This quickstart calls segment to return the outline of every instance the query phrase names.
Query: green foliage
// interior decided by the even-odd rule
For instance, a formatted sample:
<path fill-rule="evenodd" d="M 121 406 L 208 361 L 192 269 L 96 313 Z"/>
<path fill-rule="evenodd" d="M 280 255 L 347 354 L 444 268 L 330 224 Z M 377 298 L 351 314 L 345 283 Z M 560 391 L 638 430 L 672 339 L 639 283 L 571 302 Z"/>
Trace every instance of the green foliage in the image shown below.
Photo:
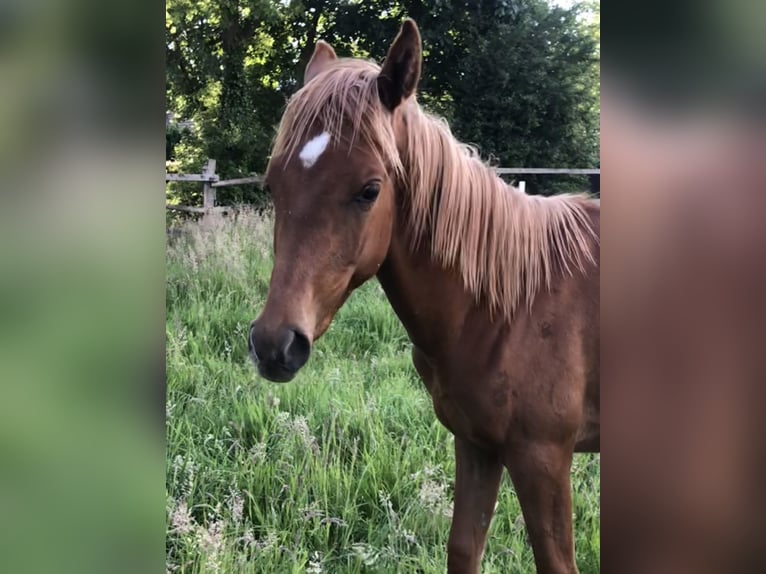
<path fill-rule="evenodd" d="M 287 98 L 299 88 L 303 70 L 318 38 L 329 40 L 339 54 L 382 60 L 405 15 L 417 20 L 424 42 L 424 73 L 418 98 L 426 108 L 448 119 L 458 139 L 477 145 L 485 156 L 504 166 L 549 167 L 591 167 L 598 161 L 599 36 L 597 23 L 598 5 L 592 0 L 568 10 L 551 6 L 544 0 L 484 0 L 480 2 L 393 0 L 349 1 L 307 0 L 272 2 L 266 0 L 218 1 L 168 0 L 166 6 L 167 106 L 181 118 L 194 121 L 198 128 L 185 136 L 174 151 L 180 167 L 189 168 L 206 157 L 216 158 L 223 178 L 263 172 L 275 129 Z M 258 189 L 228 188 L 218 190 L 221 204 L 264 201 Z M 548 192 L 568 186 L 560 179 L 531 178 L 527 179 L 530 192 Z M 584 188 L 584 178 L 569 181 Z"/>
<path fill-rule="evenodd" d="M 189 131 L 188 129 L 181 127 L 177 124 L 171 124 L 166 127 L 166 161 L 170 162 L 175 160 L 176 146 L 179 145 L 185 133 Z"/>
<path fill-rule="evenodd" d="M 248 357 L 246 339 L 249 323 L 264 303 L 271 266 L 271 222 L 246 211 L 235 220 L 207 220 L 204 225 L 189 224 L 167 255 L 167 571 L 240 573 L 327 572 L 444 572 L 454 477 L 453 438 L 434 416 L 430 399 L 412 367 L 408 339 L 376 282 L 369 282 L 352 295 L 314 350 L 311 359 L 295 381 L 281 385 L 258 379 Z M 533 558 L 513 488 L 506 476 L 492 524 L 482 573 L 534 572 Z M 576 455 L 573 471 L 574 510 L 578 566 L 583 574 L 599 572 L 599 456 Z"/>
<path fill-rule="evenodd" d="M 543 1 L 528 0 L 522 3 L 496 2 L 493 10 L 488 10 L 487 2 L 477 3 L 461 22 L 471 22 L 459 30 L 465 55 L 458 58 L 451 74 L 446 74 L 446 88 L 454 100 L 453 129 L 464 140 L 473 142 L 502 165 L 540 167 L 571 167 L 594 166 L 598 157 L 598 117 L 594 112 L 594 92 L 588 90 L 598 78 L 593 77 L 595 42 L 579 31 L 575 11 L 552 9 Z M 541 178 L 525 177 L 530 192 L 540 191 Z"/>

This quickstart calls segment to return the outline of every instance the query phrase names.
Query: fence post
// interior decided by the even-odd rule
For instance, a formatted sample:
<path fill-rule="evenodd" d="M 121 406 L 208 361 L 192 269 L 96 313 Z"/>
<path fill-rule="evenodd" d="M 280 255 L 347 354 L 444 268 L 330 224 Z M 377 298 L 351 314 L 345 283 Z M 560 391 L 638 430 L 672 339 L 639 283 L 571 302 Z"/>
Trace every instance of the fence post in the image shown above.
<path fill-rule="evenodd" d="M 215 207 L 216 189 L 212 185 L 215 176 L 216 160 L 214 159 L 208 159 L 203 174 L 208 178 L 203 183 L 203 206 L 206 210 Z"/>
<path fill-rule="evenodd" d="M 525 183 L 527 183 L 523 180 L 520 180 L 518 183 L 518 187 L 521 192 L 525 193 Z"/>

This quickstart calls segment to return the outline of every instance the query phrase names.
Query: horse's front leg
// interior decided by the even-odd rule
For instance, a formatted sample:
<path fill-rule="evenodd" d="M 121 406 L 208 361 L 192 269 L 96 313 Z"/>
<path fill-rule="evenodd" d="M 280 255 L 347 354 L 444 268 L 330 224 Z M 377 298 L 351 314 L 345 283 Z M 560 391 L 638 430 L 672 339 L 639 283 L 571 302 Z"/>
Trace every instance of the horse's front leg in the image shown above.
<path fill-rule="evenodd" d="M 456 465 L 456 476 L 454 510 L 448 545 L 448 574 L 478 574 L 490 523 L 493 514 L 503 467 L 499 458 L 493 454 L 478 449 L 466 441 L 455 437 Z"/>
<path fill-rule="evenodd" d="M 538 574 L 578 574 L 575 559 L 572 526 L 572 509 L 570 479 L 572 456 L 572 446 L 547 442 L 525 442 L 508 448 L 506 463 L 516 490 L 525 520 Z"/>

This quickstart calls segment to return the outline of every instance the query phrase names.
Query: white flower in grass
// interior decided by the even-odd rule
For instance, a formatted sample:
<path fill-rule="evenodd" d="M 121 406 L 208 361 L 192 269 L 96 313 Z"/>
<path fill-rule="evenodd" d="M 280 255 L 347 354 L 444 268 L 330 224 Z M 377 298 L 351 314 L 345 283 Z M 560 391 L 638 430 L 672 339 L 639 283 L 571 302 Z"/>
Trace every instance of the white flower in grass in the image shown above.
<path fill-rule="evenodd" d="M 223 523 L 221 520 L 214 520 L 208 525 L 207 529 L 201 528 L 198 530 L 200 547 L 206 555 L 206 569 L 216 573 L 220 571 L 220 556 L 224 548 Z"/>
<path fill-rule="evenodd" d="M 415 480 L 419 479 L 422 476 L 426 478 L 432 478 L 438 475 L 442 475 L 442 470 L 440 466 L 426 466 L 414 473 L 410 475 L 410 479 Z"/>
<path fill-rule="evenodd" d="M 174 477 L 177 483 L 180 483 L 180 490 L 183 498 L 188 498 L 193 488 L 197 467 L 192 461 L 186 461 L 183 456 L 177 454 L 172 465 Z"/>
<path fill-rule="evenodd" d="M 279 538 L 273 532 L 269 532 L 264 539 L 260 540 L 255 540 L 253 545 L 254 545 L 256 550 L 264 551 L 269 550 L 276 548 Z"/>
<path fill-rule="evenodd" d="M 452 503 L 447 499 L 446 494 L 447 485 L 430 479 L 423 482 L 419 493 L 419 499 L 425 508 L 435 513 L 439 513 L 448 518 L 452 517 Z"/>
<path fill-rule="evenodd" d="M 314 500 L 309 506 L 302 508 L 300 512 L 302 513 L 304 520 L 311 520 L 317 518 L 321 518 L 324 516 L 324 512 L 320 509 L 318 503 Z"/>
<path fill-rule="evenodd" d="M 390 522 L 395 525 L 398 523 L 398 516 L 394 510 L 389 495 L 383 491 L 379 491 L 379 499 L 380 503 L 384 506 L 387 512 Z"/>
<path fill-rule="evenodd" d="M 273 408 L 278 409 L 280 402 L 280 398 L 269 393 L 266 398 L 266 402 L 268 406 Z"/>
<path fill-rule="evenodd" d="M 321 519 L 319 523 L 320 525 L 331 524 L 341 527 L 347 526 L 347 523 L 343 519 L 335 517 L 326 517 Z"/>
<path fill-rule="evenodd" d="M 255 547 L 256 541 L 255 537 L 252 531 L 248 529 L 245 532 L 243 536 L 238 539 L 245 545 L 245 546 L 249 548 L 251 547 Z"/>
<path fill-rule="evenodd" d="M 278 411 L 275 420 L 275 424 L 278 429 L 283 432 L 291 430 L 292 426 L 289 412 L 283 411 Z"/>
<path fill-rule="evenodd" d="M 243 511 L 244 503 L 243 499 L 241 495 L 236 489 L 232 489 L 228 502 L 232 517 L 235 524 L 241 524 L 243 516 Z"/>
<path fill-rule="evenodd" d="M 263 442 L 256 443 L 250 448 L 249 455 L 250 460 L 255 463 L 260 463 L 266 460 L 266 444 Z"/>
<path fill-rule="evenodd" d="M 301 440 L 306 448 L 312 450 L 315 454 L 319 454 L 319 448 L 316 439 L 312 434 L 309 428 L 306 418 L 302 416 L 297 416 L 293 421 L 292 427 L 294 432 Z"/>
<path fill-rule="evenodd" d="M 324 572 L 322 566 L 321 559 L 320 555 L 318 551 L 314 551 L 310 559 L 306 572 L 310 574 L 320 574 Z"/>
<path fill-rule="evenodd" d="M 182 535 L 186 535 L 194 531 L 196 527 L 196 524 L 191 514 L 185 501 L 182 500 L 177 502 L 171 514 L 170 520 L 172 529 L 173 532 Z"/>
<path fill-rule="evenodd" d="M 374 566 L 380 557 L 379 551 L 369 544 L 363 543 L 358 543 L 351 546 L 354 553 L 362 562 L 365 566 Z"/>
<path fill-rule="evenodd" d="M 405 529 L 406 530 L 401 531 L 401 534 L 403 538 L 407 543 L 412 545 L 417 544 L 417 540 L 414 534 L 410 531 Z"/>

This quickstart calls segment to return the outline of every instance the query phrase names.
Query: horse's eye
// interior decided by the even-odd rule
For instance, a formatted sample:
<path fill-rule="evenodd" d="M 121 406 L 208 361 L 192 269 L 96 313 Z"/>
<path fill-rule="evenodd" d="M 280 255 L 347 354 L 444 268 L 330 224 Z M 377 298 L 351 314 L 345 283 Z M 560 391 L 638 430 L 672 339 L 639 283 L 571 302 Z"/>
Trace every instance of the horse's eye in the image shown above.
<path fill-rule="evenodd" d="M 365 186 L 360 193 L 356 196 L 355 200 L 359 203 L 365 206 L 369 206 L 376 200 L 378 196 L 380 191 L 380 187 L 378 183 L 370 183 Z"/>

